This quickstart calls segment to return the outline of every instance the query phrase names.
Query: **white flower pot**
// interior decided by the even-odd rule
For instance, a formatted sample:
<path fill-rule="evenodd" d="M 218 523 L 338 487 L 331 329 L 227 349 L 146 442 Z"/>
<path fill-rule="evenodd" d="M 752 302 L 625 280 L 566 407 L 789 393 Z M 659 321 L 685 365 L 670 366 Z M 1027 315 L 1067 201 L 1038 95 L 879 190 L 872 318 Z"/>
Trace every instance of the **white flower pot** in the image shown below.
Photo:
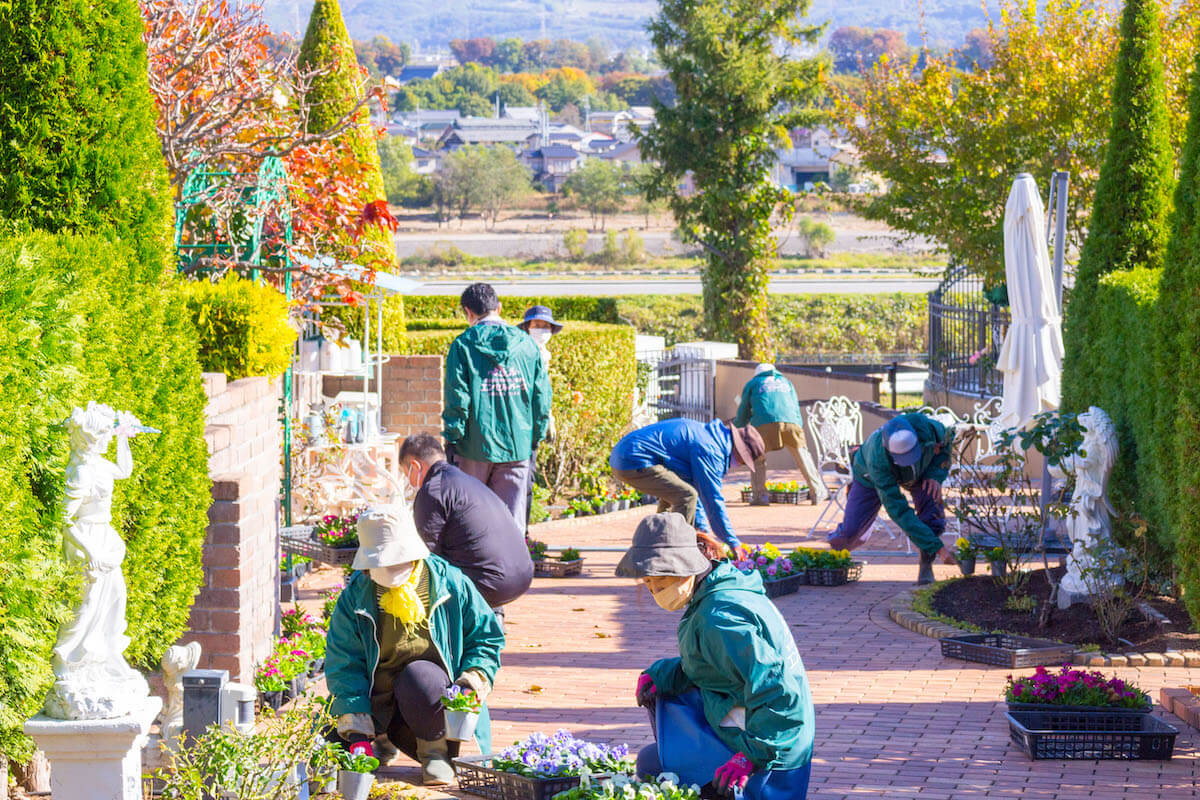
<path fill-rule="evenodd" d="M 446 738 L 452 741 L 466 742 L 473 739 L 479 716 L 478 712 L 469 712 L 445 710 Z"/>
<path fill-rule="evenodd" d="M 344 770 L 340 770 L 338 774 L 337 785 L 338 792 L 343 796 L 344 800 L 367 800 L 375 778 L 372 773 L 361 773 Z"/>

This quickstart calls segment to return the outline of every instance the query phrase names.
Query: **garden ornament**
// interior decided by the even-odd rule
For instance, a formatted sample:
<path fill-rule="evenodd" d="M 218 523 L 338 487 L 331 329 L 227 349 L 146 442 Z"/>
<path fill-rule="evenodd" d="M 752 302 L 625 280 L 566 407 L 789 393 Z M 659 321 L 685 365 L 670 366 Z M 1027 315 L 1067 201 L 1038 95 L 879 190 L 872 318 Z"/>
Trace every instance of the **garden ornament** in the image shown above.
<path fill-rule="evenodd" d="M 1067 559 L 1067 571 L 1060 583 L 1060 593 L 1084 596 L 1106 592 L 1119 584 L 1122 576 L 1115 574 L 1103 574 L 1103 566 L 1097 563 L 1097 553 L 1113 546 L 1111 516 L 1115 513 L 1107 497 L 1107 488 L 1110 474 L 1117 457 L 1119 446 L 1114 424 L 1103 409 L 1093 406 L 1077 418 L 1083 429 L 1083 442 L 1075 453 L 1063 459 L 1061 466 L 1050 468 L 1055 477 L 1063 478 L 1068 473 L 1074 473 L 1076 481 L 1065 525 L 1072 544 L 1072 551 Z"/>
<path fill-rule="evenodd" d="M 76 407 L 67 421 L 71 450 L 66 470 L 64 552 L 67 563 L 82 573 L 82 594 L 71 618 L 61 627 L 53 657 L 54 684 L 45 702 L 45 715 L 62 720 L 110 719 L 124 716 L 144 706 L 149 693 L 146 680 L 126 663 L 123 653 L 130 641 L 126 634 L 126 587 L 121 567 L 127 547 L 111 523 L 114 482 L 131 476 L 133 463 L 128 439 L 139 432 L 151 432 L 128 412 L 115 412 L 111 407 L 90 401 L 85 409 Z M 114 436 L 117 440 L 116 464 L 103 458 Z"/>
<path fill-rule="evenodd" d="M 201 654 L 201 645 L 197 642 L 191 642 L 186 645 L 175 645 L 168 648 L 161 661 L 165 686 L 167 691 L 167 703 L 163 714 L 161 726 L 161 739 L 169 742 L 183 731 L 183 691 L 182 678 L 185 673 L 197 667 Z"/>

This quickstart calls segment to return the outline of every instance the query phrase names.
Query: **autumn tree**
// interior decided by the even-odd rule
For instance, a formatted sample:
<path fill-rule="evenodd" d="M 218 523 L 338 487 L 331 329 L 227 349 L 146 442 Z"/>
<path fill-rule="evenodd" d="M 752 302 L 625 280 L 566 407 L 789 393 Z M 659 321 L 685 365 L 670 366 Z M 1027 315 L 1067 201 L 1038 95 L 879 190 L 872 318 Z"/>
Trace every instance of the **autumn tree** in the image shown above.
<path fill-rule="evenodd" d="M 371 123 L 369 111 L 359 103 L 366 93 L 365 72 L 357 63 L 338 0 L 316 0 L 298 58 L 301 68 L 318 71 L 305 96 L 312 110 L 307 122 L 307 130 L 324 130 L 350 114 L 353 121 L 334 142 L 348 153 L 359 167 L 361 179 L 357 200 L 363 207 L 383 200 L 385 194 L 376 143 L 378 137 Z M 372 225 L 357 243 L 358 258 L 371 262 L 370 266 L 394 266 L 396 262 L 394 242 L 386 229 Z"/>
<path fill-rule="evenodd" d="M 769 178 L 781 132 L 805 120 L 803 110 L 820 93 L 820 63 L 791 57 L 787 46 L 813 43 L 819 30 L 796 23 L 809 7 L 806 0 L 662 0 L 659 13 L 648 26 L 652 42 L 676 90 L 677 99 L 670 107 L 655 98 L 656 125 L 638 135 L 644 158 L 656 164 L 647 186 L 649 198 L 668 197 L 683 238 L 704 250 L 703 289 L 706 325 L 717 335 L 737 342 L 742 358 L 765 359 L 771 355 L 766 304 L 769 269 L 778 252 L 770 221 L 774 215 L 789 216 L 791 193 L 775 185 Z M 696 191 L 684 193 L 677 188 L 690 175 Z"/>
<path fill-rule="evenodd" d="M 1045 183 L 1054 170 L 1065 169 L 1073 174 L 1068 209 L 1069 246 L 1078 247 L 1086 230 L 1110 127 L 1111 94 L 1118 41 L 1117 18 L 1106 9 L 1075 0 L 1049 0 L 1040 12 L 1024 2 L 1005 0 L 1000 15 L 988 28 L 991 67 L 962 68 L 956 54 L 915 56 L 906 63 L 883 62 L 867 72 L 860 96 L 839 95 L 837 118 L 858 151 L 863 169 L 882 177 L 890 191 L 862 199 L 858 209 L 869 218 L 884 221 L 897 230 L 936 241 L 953 263 L 966 265 L 994 282 L 1003 281 L 1003 202 L 1015 174 L 1026 170 Z M 1186 0 L 1165 14 L 1162 39 L 1171 143 L 1177 153 L 1181 147 L 1185 128 L 1187 84 L 1196 29 L 1200 22 L 1200 0 Z"/>
<path fill-rule="evenodd" d="M 837 28 L 831 35 L 827 46 L 833 57 L 834 71 L 845 73 L 851 73 L 874 67 L 883 57 L 893 62 L 907 57 L 909 48 L 902 32 L 885 28 L 875 29 L 851 26 Z"/>
<path fill-rule="evenodd" d="M 373 37 L 370 41 L 354 41 L 354 48 L 357 60 L 370 76 L 377 79 L 389 76 L 398 76 L 411 58 L 411 47 L 406 43 L 394 44 L 386 35 Z"/>

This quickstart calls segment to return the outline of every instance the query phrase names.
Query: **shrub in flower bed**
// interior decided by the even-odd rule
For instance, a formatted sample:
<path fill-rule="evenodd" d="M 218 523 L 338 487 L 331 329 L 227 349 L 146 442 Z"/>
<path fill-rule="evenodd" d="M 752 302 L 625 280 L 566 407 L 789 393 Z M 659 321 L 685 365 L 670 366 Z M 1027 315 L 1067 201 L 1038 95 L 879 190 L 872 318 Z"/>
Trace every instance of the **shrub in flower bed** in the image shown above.
<path fill-rule="evenodd" d="M 492 768 L 525 776 L 544 778 L 581 775 L 585 773 L 625 773 L 633 771 L 633 763 L 627 745 L 607 746 L 575 738 L 568 730 L 561 729 L 551 736 L 537 731 L 525 739 L 500 751 L 491 761 Z"/>
<path fill-rule="evenodd" d="M 623 775 L 616 775 L 611 778 L 595 781 L 585 777 L 581 782 L 580 786 L 557 795 L 555 800 L 700 800 L 700 787 L 696 785 L 680 785 L 678 776 L 671 773 L 663 773 L 653 780 L 643 780 L 633 779 Z"/>
<path fill-rule="evenodd" d="M 1114 709 L 1144 710 L 1150 708 L 1151 700 L 1148 694 L 1117 677 L 1107 678 L 1102 672 L 1077 669 L 1065 663 L 1057 673 L 1052 673 L 1042 666 L 1037 667 L 1034 675 L 1014 679 L 1010 674 L 1005 694 L 1006 701 L 1010 703 Z"/>

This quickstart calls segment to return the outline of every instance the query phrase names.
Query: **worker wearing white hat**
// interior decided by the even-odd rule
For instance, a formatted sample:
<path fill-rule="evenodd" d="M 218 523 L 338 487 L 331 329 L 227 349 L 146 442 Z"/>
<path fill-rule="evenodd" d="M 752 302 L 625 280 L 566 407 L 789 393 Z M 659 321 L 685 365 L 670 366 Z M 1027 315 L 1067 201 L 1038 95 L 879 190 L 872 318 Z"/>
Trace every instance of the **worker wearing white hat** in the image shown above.
<path fill-rule="evenodd" d="M 327 634 L 326 676 L 339 737 L 356 753 L 374 754 L 373 741 L 385 734 L 393 745 L 420 762 L 425 785 L 444 785 L 455 779 L 451 761 L 458 753 L 459 743 L 447 740 L 441 693 L 453 683 L 476 692 L 482 701 L 490 691 L 499 667 L 499 654 L 506 640 L 494 615 L 470 579 L 457 568 L 430 552 L 416 530 L 410 510 L 403 506 L 387 505 L 368 509 L 358 517 L 359 548 L 352 565 L 356 570 L 338 599 Z M 483 754 L 490 753 L 490 723 L 485 705 L 474 736 Z"/>

